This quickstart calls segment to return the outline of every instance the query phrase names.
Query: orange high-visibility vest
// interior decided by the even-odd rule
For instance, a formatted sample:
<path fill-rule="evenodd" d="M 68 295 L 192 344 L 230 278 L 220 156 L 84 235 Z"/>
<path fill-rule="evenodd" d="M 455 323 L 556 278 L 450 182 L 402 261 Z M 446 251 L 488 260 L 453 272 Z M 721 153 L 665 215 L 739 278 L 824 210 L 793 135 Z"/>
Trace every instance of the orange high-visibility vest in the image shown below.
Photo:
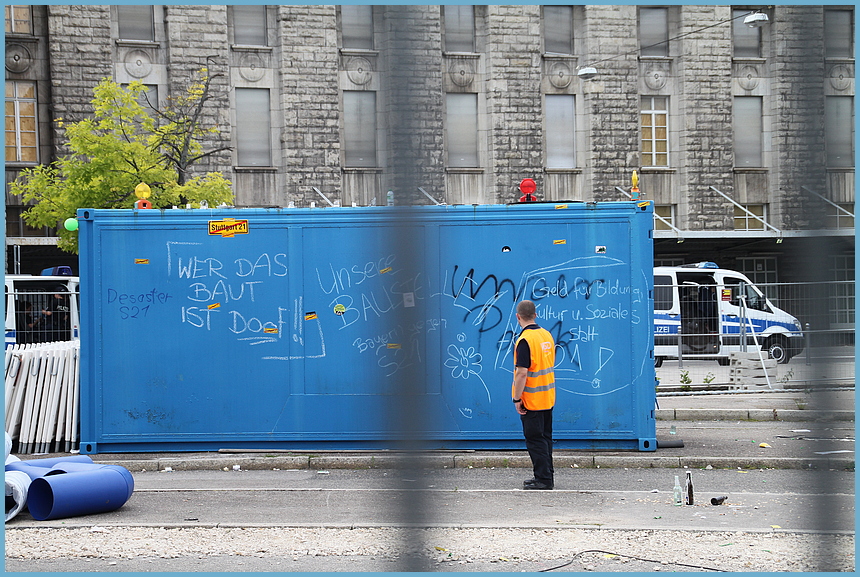
<path fill-rule="evenodd" d="M 531 365 L 528 369 L 525 388 L 521 397 L 524 407 L 528 410 L 547 410 L 553 408 L 555 401 L 555 386 L 554 375 L 555 353 L 555 343 L 550 333 L 545 328 L 523 330 L 514 347 L 514 352 L 521 339 L 527 339 L 531 354 Z"/>

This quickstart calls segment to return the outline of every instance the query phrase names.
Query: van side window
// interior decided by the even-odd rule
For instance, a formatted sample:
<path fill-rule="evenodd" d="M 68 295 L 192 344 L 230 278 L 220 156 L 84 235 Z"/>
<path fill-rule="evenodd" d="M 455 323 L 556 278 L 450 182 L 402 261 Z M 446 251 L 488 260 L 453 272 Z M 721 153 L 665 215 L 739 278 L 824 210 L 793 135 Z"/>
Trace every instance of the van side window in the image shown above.
<path fill-rule="evenodd" d="M 660 311 L 672 309 L 673 300 L 672 295 L 672 279 L 670 276 L 660 275 L 654 277 L 654 309 Z"/>

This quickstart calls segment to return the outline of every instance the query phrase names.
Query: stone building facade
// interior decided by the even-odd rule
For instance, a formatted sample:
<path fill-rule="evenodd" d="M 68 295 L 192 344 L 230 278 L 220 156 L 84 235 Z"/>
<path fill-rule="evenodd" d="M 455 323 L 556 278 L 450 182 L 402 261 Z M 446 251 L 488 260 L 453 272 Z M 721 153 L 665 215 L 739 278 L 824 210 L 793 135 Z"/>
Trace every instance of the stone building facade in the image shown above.
<path fill-rule="evenodd" d="M 518 201 L 520 180 L 534 178 L 541 201 L 626 201 L 634 169 L 639 172 L 642 197 L 655 202 L 655 260 L 661 264 L 711 260 L 752 273 L 762 266 L 779 271 L 778 280 L 807 280 L 819 273 L 822 254 L 828 259 L 827 275 L 854 275 L 854 6 L 773 6 L 764 11 L 768 23 L 756 29 L 742 23 L 756 8 L 723 5 L 455 6 L 122 6 L 6 6 L 6 181 L 14 179 L 22 168 L 55 159 L 64 144 L 51 119 L 76 120 L 89 112 L 93 86 L 106 76 L 123 83 L 140 80 L 160 99 L 182 90 L 202 65 L 219 75 L 207 120 L 233 148 L 196 167 L 201 171 L 220 170 L 233 181 L 237 206 L 384 205 L 389 189 L 398 203 L 506 203 Z M 32 231 L 20 222 L 21 202 L 7 194 L 7 265 L 63 259 L 51 250 L 51 231 Z M 35 132 L 24 134 L 20 109 L 30 98 L 35 106 Z M 589 65 L 598 71 L 590 80 L 576 74 Z"/>

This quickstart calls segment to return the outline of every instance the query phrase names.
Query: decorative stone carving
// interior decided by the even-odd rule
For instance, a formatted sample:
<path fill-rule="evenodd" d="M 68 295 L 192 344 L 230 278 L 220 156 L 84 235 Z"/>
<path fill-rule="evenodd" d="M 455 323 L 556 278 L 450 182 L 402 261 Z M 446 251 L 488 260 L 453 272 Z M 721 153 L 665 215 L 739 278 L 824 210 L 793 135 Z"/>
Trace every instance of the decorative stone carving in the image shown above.
<path fill-rule="evenodd" d="M 125 68 L 129 75 L 135 78 L 144 78 L 150 74 L 152 70 L 152 57 L 145 51 L 140 49 L 131 50 L 125 55 L 124 64 Z"/>
<path fill-rule="evenodd" d="M 740 86 L 745 90 L 753 90 L 759 85 L 760 79 L 760 74 L 758 69 L 756 66 L 748 65 L 743 65 L 738 72 L 738 81 Z"/>
<path fill-rule="evenodd" d="M 659 90 L 665 87 L 667 80 L 667 75 L 666 71 L 660 68 L 652 68 L 647 70 L 644 76 L 645 84 L 652 90 Z"/>
<path fill-rule="evenodd" d="M 453 59 L 449 62 L 448 71 L 451 79 L 454 84 L 460 87 L 464 87 L 468 86 L 474 81 L 475 75 L 475 67 L 473 61 L 466 59 L 461 59 Z"/>
<path fill-rule="evenodd" d="M 844 91 L 851 87 L 851 80 L 853 76 L 852 70 L 848 65 L 838 64 L 831 68 L 829 75 L 831 86 L 838 91 Z"/>
<path fill-rule="evenodd" d="M 243 54 L 239 60 L 239 74 L 246 80 L 250 82 L 256 82 L 263 78 L 265 71 L 265 63 L 262 57 L 258 53 L 249 52 Z"/>
<path fill-rule="evenodd" d="M 565 88 L 570 85 L 573 75 L 570 66 L 564 62 L 556 62 L 551 65 L 548 76 L 550 83 L 557 88 Z"/>
<path fill-rule="evenodd" d="M 19 44 L 7 44 L 5 56 L 6 68 L 9 72 L 16 73 L 22 73 L 28 70 L 32 64 L 32 56 L 29 50 L 26 46 Z"/>
<path fill-rule="evenodd" d="M 347 76 L 351 82 L 357 85 L 365 85 L 371 81 L 373 72 L 371 63 L 367 58 L 361 57 L 351 57 L 346 63 L 345 69 L 346 69 Z"/>

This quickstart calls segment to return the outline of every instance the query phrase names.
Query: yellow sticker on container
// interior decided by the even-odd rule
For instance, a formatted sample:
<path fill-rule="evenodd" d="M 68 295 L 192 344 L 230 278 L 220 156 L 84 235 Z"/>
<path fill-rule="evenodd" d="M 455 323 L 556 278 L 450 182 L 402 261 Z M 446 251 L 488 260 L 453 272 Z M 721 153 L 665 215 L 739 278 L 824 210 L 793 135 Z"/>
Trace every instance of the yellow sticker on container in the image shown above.
<path fill-rule="evenodd" d="M 249 225 L 248 220 L 240 220 L 227 218 L 219 221 L 208 221 L 208 230 L 209 235 L 219 235 L 226 238 L 228 237 L 232 237 L 236 234 L 248 234 L 249 230 Z"/>
<path fill-rule="evenodd" d="M 387 267 L 380 270 L 380 274 L 384 274 L 391 271 L 392 269 L 392 267 Z"/>
<path fill-rule="evenodd" d="M 388 349 L 401 349 L 401 344 L 397 343 L 388 343 L 387 346 Z"/>
<path fill-rule="evenodd" d="M 218 308 L 220 308 L 220 303 L 215 303 L 208 305 L 207 309 L 212 310 Z"/>
<path fill-rule="evenodd" d="M 265 333 L 272 334 L 276 334 L 278 333 L 278 329 L 276 328 L 269 328 L 267 327 L 263 329 L 264 334 Z"/>
<path fill-rule="evenodd" d="M 564 239 L 560 239 L 562 240 L 554 240 L 553 243 L 555 245 L 564 245 L 566 244 L 566 240 Z"/>
<path fill-rule="evenodd" d="M 341 304 L 337 304 L 334 308 L 334 313 L 338 315 L 342 315 L 346 312 L 346 308 L 345 305 Z"/>
<path fill-rule="evenodd" d="M 314 312 L 309 312 L 305 314 L 305 319 L 306 321 L 310 320 L 314 320 L 318 318 L 316 313 Z"/>
<path fill-rule="evenodd" d="M 566 204 L 557 204 L 559 205 L 555 205 L 555 209 L 564 209 L 568 208 L 568 205 Z"/>
<path fill-rule="evenodd" d="M 148 264 L 150 263 L 149 259 L 134 259 L 134 263 L 137 264 Z"/>
<path fill-rule="evenodd" d="M 644 207 L 648 206 L 650 203 L 650 201 L 645 201 L 637 204 L 637 206 L 641 208 Z"/>

